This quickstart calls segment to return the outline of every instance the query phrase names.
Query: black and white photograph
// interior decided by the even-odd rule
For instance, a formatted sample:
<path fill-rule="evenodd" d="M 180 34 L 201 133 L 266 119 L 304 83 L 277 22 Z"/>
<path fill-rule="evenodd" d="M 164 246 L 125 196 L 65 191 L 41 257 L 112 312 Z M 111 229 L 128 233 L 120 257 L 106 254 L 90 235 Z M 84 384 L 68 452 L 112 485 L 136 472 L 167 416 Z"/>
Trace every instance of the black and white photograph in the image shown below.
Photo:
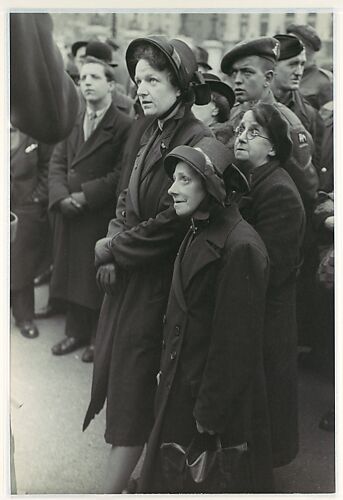
<path fill-rule="evenodd" d="M 6 449 L 6 495 L 39 495 L 227 494 L 337 494 L 337 379 L 335 339 L 335 175 L 337 68 L 339 59 L 336 34 L 338 12 L 328 4 L 327 8 L 246 8 L 228 3 L 228 8 L 185 8 L 133 9 L 128 5 L 110 8 L 87 4 L 87 8 L 9 8 L 4 12 L 6 65 L 4 129 L 6 152 L 8 242 L 6 306 L 8 321 L 8 391 L 4 421 Z"/>

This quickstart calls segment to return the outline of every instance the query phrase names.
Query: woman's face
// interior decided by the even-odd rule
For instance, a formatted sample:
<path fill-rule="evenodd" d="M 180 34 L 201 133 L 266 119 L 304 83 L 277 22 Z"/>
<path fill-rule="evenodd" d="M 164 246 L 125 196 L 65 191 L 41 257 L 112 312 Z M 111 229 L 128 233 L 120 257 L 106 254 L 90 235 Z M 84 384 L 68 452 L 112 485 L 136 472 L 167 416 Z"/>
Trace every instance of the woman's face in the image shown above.
<path fill-rule="evenodd" d="M 271 156 L 275 156 L 275 151 L 265 128 L 258 124 L 252 111 L 247 111 L 244 115 L 242 120 L 236 132 L 236 138 L 234 146 L 234 151 L 236 159 L 243 161 L 249 161 L 255 168 L 268 162 Z"/>
<path fill-rule="evenodd" d="M 201 178 L 189 165 L 182 161 L 179 161 L 176 166 L 173 177 L 174 182 L 168 191 L 168 194 L 172 196 L 174 203 L 174 207 L 177 215 L 181 217 L 190 217 L 195 213 L 200 204 L 205 198 L 207 194 Z"/>
<path fill-rule="evenodd" d="M 137 87 L 137 96 L 138 96 L 145 116 L 161 116 L 173 105 L 180 94 L 180 90 L 174 87 L 170 82 L 167 70 L 160 71 L 155 69 L 144 59 L 140 59 L 136 65 L 135 74 L 135 80 Z"/>

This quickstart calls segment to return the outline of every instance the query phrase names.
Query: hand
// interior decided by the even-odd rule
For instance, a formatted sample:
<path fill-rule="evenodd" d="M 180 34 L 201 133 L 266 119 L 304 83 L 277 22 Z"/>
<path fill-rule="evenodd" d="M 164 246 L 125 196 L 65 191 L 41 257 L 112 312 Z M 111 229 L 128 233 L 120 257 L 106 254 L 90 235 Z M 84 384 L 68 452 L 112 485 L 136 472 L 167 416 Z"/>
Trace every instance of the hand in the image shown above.
<path fill-rule="evenodd" d="M 81 214 L 83 209 L 70 197 L 68 197 L 60 201 L 59 206 L 61 211 L 64 216 L 69 217 L 74 217 Z"/>
<path fill-rule="evenodd" d="M 81 207 L 85 207 L 87 204 L 86 198 L 84 193 L 82 191 L 80 192 L 76 192 L 71 194 L 71 197 L 77 205 Z"/>
<path fill-rule="evenodd" d="M 326 228 L 332 231 L 334 230 L 334 216 L 330 216 L 325 219 L 324 224 Z"/>
<path fill-rule="evenodd" d="M 111 251 L 109 247 L 109 244 L 111 240 L 111 238 L 103 238 L 99 240 L 98 240 L 95 246 L 95 266 L 97 267 L 103 264 L 112 262 L 113 264 L 113 256 Z"/>
<path fill-rule="evenodd" d="M 201 425 L 197 420 L 196 423 L 197 430 L 200 434 L 207 433 L 211 435 L 214 435 L 215 433 L 215 431 L 207 429 Z"/>
<path fill-rule="evenodd" d="M 100 266 L 97 272 L 96 276 L 96 280 L 99 287 L 103 292 L 112 295 L 114 291 L 115 281 L 116 283 L 116 278 L 115 263 L 110 263 L 106 264 Z"/>

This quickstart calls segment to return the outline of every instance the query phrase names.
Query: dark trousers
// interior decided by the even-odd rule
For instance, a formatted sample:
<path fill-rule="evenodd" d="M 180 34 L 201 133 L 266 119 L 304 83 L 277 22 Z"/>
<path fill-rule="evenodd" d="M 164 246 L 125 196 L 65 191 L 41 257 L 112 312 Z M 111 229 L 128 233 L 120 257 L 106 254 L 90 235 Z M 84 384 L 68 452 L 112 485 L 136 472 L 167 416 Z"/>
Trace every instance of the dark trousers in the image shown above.
<path fill-rule="evenodd" d="M 19 290 L 11 291 L 11 302 L 12 312 L 15 319 L 16 323 L 20 323 L 26 321 L 32 321 L 34 317 L 34 286 L 33 281 L 32 283 Z"/>
<path fill-rule="evenodd" d="M 67 337 L 75 337 L 81 340 L 86 344 L 94 344 L 95 337 L 100 310 L 94 310 L 78 304 L 69 302 L 67 306 L 65 333 Z"/>

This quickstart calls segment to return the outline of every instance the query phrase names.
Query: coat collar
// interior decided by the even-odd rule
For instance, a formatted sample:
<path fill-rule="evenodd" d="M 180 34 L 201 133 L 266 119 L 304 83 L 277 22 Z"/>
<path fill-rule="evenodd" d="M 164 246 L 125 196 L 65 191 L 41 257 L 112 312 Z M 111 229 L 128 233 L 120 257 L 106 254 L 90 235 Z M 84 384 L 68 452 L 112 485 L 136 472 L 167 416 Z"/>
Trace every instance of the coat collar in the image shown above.
<path fill-rule="evenodd" d="M 85 112 L 85 108 L 78 116 L 70 137 L 70 144 L 74 154 L 72 162 L 73 167 L 86 157 L 94 153 L 94 151 L 113 138 L 113 134 L 112 130 L 117 119 L 118 114 L 115 107 L 112 103 L 95 130 L 88 140 L 80 143 L 80 137 L 83 137 L 83 124 Z"/>
<path fill-rule="evenodd" d="M 280 164 L 278 160 L 273 160 L 255 169 L 251 172 L 251 185 L 252 189 L 262 182 L 262 181 L 278 168 L 280 167 Z"/>
<path fill-rule="evenodd" d="M 219 210 L 210 219 L 208 225 L 201 230 L 194 238 L 191 244 L 187 247 L 190 238 L 192 234 L 192 229 L 190 229 L 183 241 L 175 261 L 172 287 L 176 297 L 182 309 L 187 312 L 187 303 L 185 293 L 195 275 L 208 264 L 221 258 L 225 244 L 229 235 L 242 218 L 235 203 L 229 206 Z"/>

